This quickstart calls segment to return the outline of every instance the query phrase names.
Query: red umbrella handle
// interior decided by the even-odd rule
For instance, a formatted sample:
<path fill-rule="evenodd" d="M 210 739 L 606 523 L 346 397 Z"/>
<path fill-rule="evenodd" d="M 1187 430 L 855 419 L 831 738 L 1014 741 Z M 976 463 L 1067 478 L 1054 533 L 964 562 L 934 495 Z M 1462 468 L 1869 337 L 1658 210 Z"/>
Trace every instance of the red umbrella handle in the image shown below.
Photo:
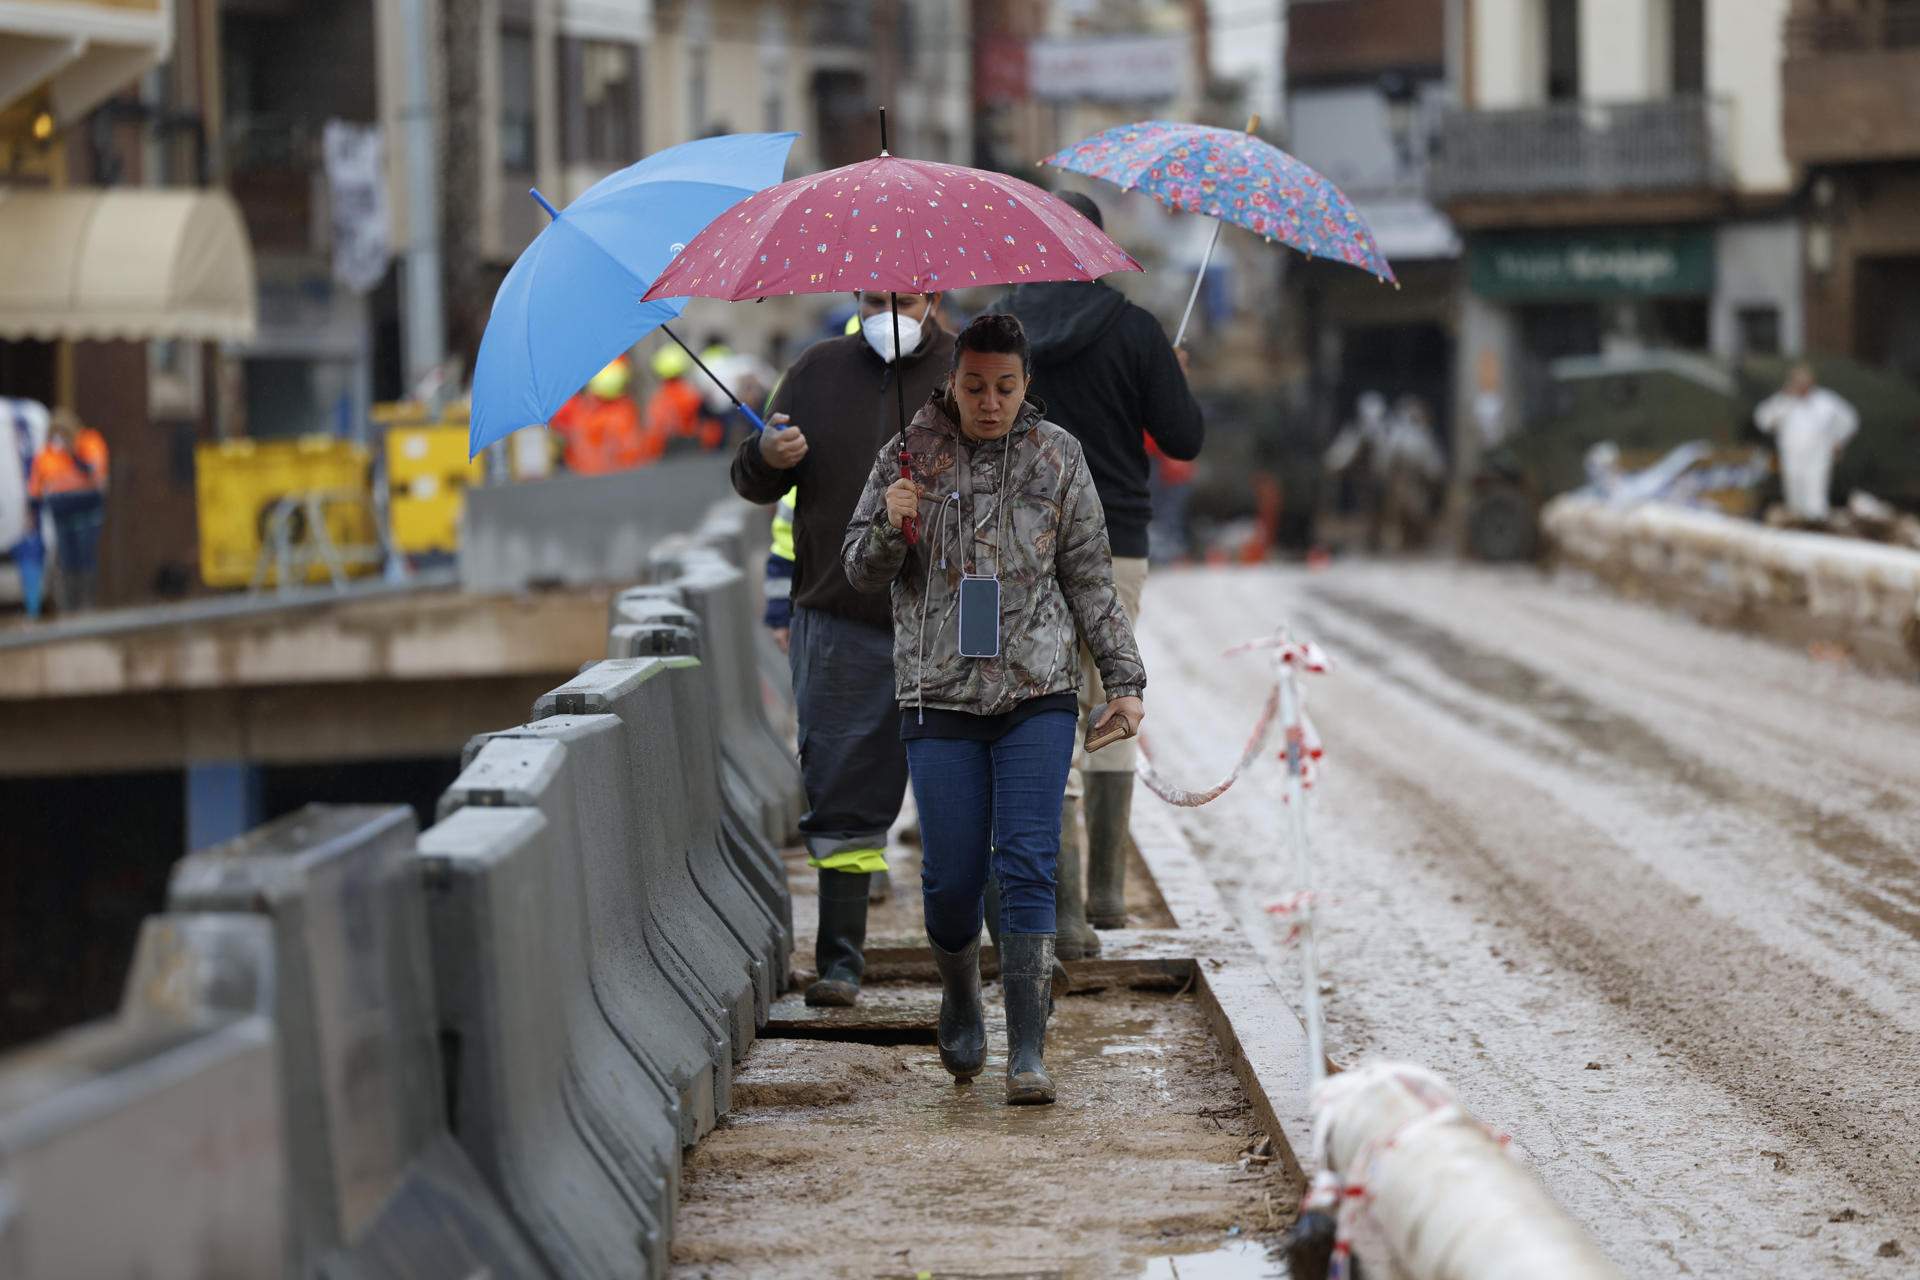
<path fill-rule="evenodd" d="M 917 516 L 907 516 L 902 523 L 902 531 L 909 546 L 918 545 Z M 903 448 L 900 457 L 900 477 L 911 482 L 914 478 L 911 466 L 911 453 Z"/>

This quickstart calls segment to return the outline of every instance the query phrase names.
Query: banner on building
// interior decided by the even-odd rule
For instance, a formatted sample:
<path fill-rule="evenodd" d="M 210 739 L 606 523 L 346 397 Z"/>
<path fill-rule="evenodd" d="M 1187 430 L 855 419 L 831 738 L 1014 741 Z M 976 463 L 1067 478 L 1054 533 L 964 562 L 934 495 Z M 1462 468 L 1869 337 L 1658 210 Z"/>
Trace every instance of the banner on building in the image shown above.
<path fill-rule="evenodd" d="M 383 141 L 380 127 L 329 120 L 323 132 L 324 163 L 329 186 L 334 278 L 357 293 L 367 293 L 383 280 L 392 255 Z"/>
<path fill-rule="evenodd" d="M 1187 36 L 1048 37 L 1030 42 L 1026 65 L 1032 96 L 1041 100 L 1129 102 L 1169 99 L 1180 94 L 1188 70 L 1190 45 Z"/>
<path fill-rule="evenodd" d="M 1703 228 L 1645 229 L 1554 234 L 1477 236 L 1469 247 L 1469 281 L 1472 292 L 1484 298 L 1517 300 L 1577 299 L 1628 296 L 1704 296 L 1713 292 L 1715 269 L 1713 233 Z"/>

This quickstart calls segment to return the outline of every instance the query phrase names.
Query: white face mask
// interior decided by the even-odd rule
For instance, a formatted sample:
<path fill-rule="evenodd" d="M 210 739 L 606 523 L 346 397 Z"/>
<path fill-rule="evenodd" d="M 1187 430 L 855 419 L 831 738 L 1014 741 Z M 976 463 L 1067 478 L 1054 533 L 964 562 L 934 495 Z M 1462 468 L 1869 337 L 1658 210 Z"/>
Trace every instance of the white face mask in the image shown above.
<path fill-rule="evenodd" d="M 897 358 L 894 349 L 894 316 L 890 310 L 865 317 L 860 328 L 867 343 L 884 361 L 891 362 Z M 910 353 L 917 349 L 922 335 L 921 321 L 902 314 L 898 320 L 899 339 L 903 350 Z"/>

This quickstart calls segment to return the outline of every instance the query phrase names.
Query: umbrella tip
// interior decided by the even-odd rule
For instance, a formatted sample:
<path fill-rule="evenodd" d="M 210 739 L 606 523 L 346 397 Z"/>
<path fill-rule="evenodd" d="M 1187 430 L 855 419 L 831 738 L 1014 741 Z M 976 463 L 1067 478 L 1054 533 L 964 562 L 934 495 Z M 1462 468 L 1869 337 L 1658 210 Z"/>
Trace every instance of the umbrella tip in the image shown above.
<path fill-rule="evenodd" d="M 529 194 L 549 216 L 551 220 L 556 220 L 560 216 L 559 212 L 542 194 L 537 188 L 529 188 Z"/>

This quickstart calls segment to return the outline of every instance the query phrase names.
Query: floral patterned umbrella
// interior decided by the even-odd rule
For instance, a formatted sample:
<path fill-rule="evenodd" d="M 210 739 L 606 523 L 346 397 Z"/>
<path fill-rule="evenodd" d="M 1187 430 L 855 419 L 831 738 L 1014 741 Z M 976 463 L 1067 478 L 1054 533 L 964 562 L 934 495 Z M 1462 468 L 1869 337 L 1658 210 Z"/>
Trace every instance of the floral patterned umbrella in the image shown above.
<path fill-rule="evenodd" d="M 1054 153 L 1042 163 L 1145 192 L 1173 210 L 1203 214 L 1218 220 L 1199 273 L 1203 278 L 1219 234 L 1219 222 L 1231 222 L 1270 240 L 1278 239 L 1311 256 L 1347 263 L 1398 285 L 1390 265 L 1355 207 L 1330 181 L 1300 161 L 1254 135 L 1256 116 L 1245 131 L 1162 121 L 1147 121 L 1113 127 Z M 1197 278 L 1175 341 L 1182 339 L 1201 282 Z"/>

